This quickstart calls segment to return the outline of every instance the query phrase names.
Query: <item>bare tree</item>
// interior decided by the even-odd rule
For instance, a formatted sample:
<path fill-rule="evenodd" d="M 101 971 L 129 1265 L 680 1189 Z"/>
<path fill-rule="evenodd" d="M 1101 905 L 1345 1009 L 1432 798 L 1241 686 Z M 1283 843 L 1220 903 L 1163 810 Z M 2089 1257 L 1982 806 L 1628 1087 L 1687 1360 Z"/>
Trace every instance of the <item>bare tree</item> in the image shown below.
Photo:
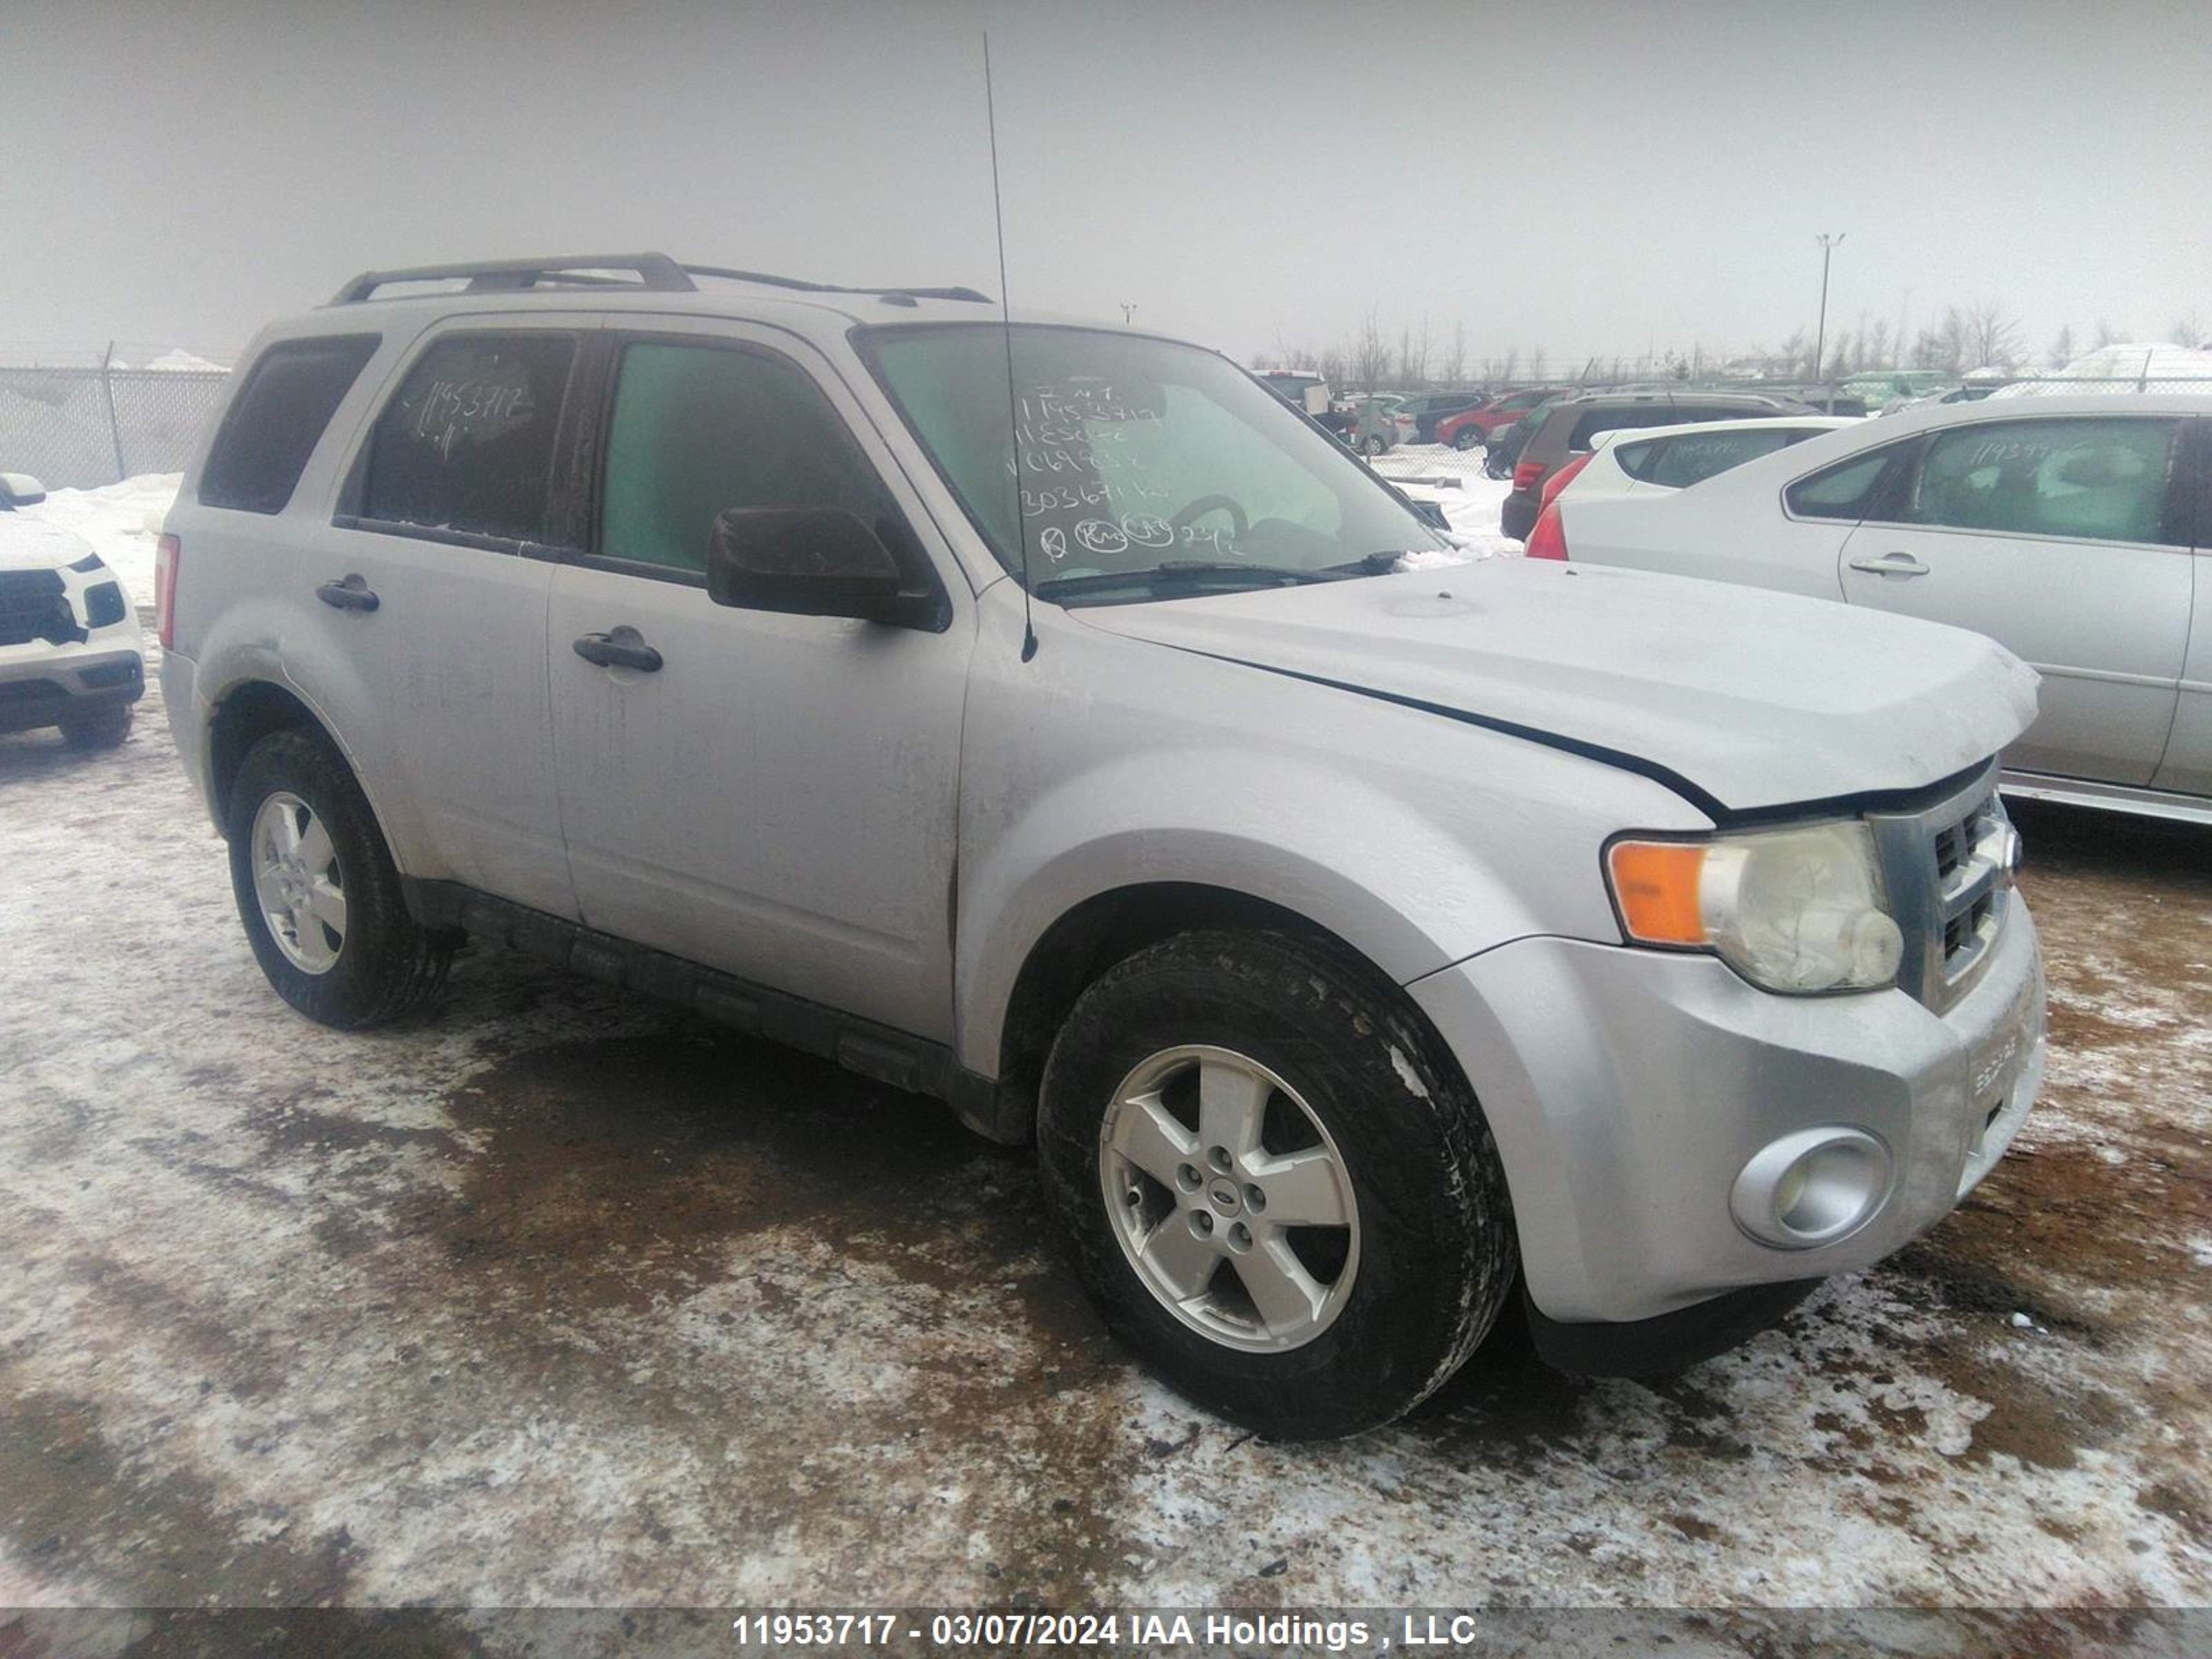
<path fill-rule="evenodd" d="M 1532 352 L 1529 358 L 1529 374 L 1532 380 L 1540 382 L 1546 376 L 1547 356 L 1545 349 L 1540 346 Z"/>
<path fill-rule="evenodd" d="M 2207 345 L 2207 333 L 2194 311 L 2176 320 L 2167 337 L 2172 343 L 2191 349 L 2202 349 Z"/>
<path fill-rule="evenodd" d="M 2111 345 L 2121 343 L 2124 337 L 2120 331 L 2115 330 L 2107 320 L 2100 318 L 2098 322 L 2094 337 L 2094 349 L 2100 349 Z"/>
<path fill-rule="evenodd" d="M 1440 368 L 1441 378 L 1448 387 L 1455 387 L 1462 383 L 1466 375 L 1467 352 L 1463 323 L 1455 320 L 1449 350 Z"/>
<path fill-rule="evenodd" d="M 1357 341 L 1352 350 L 1348 368 L 1349 378 L 1354 386 L 1372 394 L 1389 368 L 1389 351 L 1375 309 L 1370 307 L 1363 320 Z"/>
<path fill-rule="evenodd" d="M 1510 385 L 1517 379 L 1520 357 L 1518 347 L 1509 349 L 1497 372 L 1492 378 L 1495 381 Z"/>
<path fill-rule="evenodd" d="M 1879 368 L 1889 367 L 1892 352 L 1890 325 L 1886 319 L 1876 319 L 1872 322 L 1864 337 L 1865 352 L 1859 365 L 1861 368 Z"/>
<path fill-rule="evenodd" d="M 1972 360 L 1963 366 L 1975 368 L 1990 365 L 2009 368 L 2019 359 L 2021 328 L 2018 319 L 2007 314 L 2001 304 L 1993 300 L 1978 302 L 1965 312 L 1964 348 L 1966 355 Z"/>
<path fill-rule="evenodd" d="M 2046 357 L 2047 366 L 2052 369 L 2063 369 L 2074 360 L 2076 354 L 2074 333 L 2069 324 L 2062 326 L 2052 342 Z"/>

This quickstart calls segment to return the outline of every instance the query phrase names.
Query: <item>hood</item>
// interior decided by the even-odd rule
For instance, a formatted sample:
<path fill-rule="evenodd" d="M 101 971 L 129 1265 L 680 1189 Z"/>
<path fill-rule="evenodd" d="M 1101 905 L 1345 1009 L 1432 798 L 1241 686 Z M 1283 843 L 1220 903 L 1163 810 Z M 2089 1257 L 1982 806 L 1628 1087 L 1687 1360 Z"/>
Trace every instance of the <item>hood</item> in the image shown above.
<path fill-rule="evenodd" d="M 1292 588 L 1076 611 L 1084 623 L 1112 633 L 1425 707 L 1602 757 L 1662 779 L 1706 810 L 1739 812 L 1929 785 L 1986 760 L 2024 730 L 2034 715 L 2036 674 L 2011 653 L 1978 634 L 1841 605 L 1744 587 L 1602 567 L 1504 560 Z"/>
<path fill-rule="evenodd" d="M 0 571 L 57 568 L 82 559 L 94 551 L 91 544 L 72 532 L 33 517 L 21 509 L 0 512 Z"/>

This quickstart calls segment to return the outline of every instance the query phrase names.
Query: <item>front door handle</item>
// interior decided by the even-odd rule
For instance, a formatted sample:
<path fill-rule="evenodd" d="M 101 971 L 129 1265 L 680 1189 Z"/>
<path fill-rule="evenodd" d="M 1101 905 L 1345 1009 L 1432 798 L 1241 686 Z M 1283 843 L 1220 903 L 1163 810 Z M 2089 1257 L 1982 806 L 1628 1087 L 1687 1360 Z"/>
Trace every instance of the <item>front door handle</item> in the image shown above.
<path fill-rule="evenodd" d="M 1863 556 L 1848 561 L 1850 568 L 1875 574 L 1914 577 L 1929 574 L 1929 568 L 1910 554 L 1901 551 L 1894 551 L 1877 557 Z"/>
<path fill-rule="evenodd" d="M 366 613 L 376 611 L 380 604 L 377 594 L 368 588 L 364 578 L 357 574 L 349 574 L 343 579 L 326 581 L 316 587 L 316 595 L 323 603 L 341 610 Z"/>
<path fill-rule="evenodd" d="M 664 665 L 660 652 L 644 642 L 637 629 L 623 624 L 606 633 L 586 634 L 572 642 L 575 653 L 587 661 L 605 667 L 622 666 L 644 672 L 657 672 Z"/>

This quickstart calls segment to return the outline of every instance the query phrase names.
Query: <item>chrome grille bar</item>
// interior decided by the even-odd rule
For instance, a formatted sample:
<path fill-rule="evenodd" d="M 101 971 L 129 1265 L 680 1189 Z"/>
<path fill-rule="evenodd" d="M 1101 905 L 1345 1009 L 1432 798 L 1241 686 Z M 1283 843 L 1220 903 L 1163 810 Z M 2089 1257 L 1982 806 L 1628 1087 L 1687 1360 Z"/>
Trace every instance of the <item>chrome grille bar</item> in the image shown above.
<path fill-rule="evenodd" d="M 2018 841 L 1996 795 L 1997 766 L 1993 760 L 1962 788 L 1919 811 L 1867 815 L 1881 857 L 1888 901 L 1905 939 L 1899 984 L 1911 994 L 1939 1013 L 1954 1004 L 1978 978 L 2009 914 Z"/>

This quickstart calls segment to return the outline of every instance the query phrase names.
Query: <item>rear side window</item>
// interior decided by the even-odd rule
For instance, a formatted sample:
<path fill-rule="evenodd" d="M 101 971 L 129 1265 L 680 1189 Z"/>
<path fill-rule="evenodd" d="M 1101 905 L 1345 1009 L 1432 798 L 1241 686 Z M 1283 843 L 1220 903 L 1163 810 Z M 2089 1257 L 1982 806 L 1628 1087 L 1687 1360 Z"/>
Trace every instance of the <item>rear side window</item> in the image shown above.
<path fill-rule="evenodd" d="M 805 374 L 781 362 L 744 349 L 643 342 L 623 349 L 607 444 L 599 551 L 605 556 L 689 572 L 703 572 L 715 519 L 726 508 L 769 507 L 832 507 L 848 509 L 882 533 L 897 514 L 886 489 L 835 410 Z"/>
<path fill-rule="evenodd" d="M 337 408 L 379 344 L 381 337 L 368 335 L 291 340 L 270 346 L 252 367 L 225 417 L 202 473 L 198 498 L 203 505 L 270 514 L 283 512 Z"/>
<path fill-rule="evenodd" d="M 1980 423 L 1939 434 L 1930 441 L 1904 519 L 1913 524 L 2006 533 L 2146 543 L 2159 542 L 2178 421 L 2151 419 L 2049 419 Z"/>
<path fill-rule="evenodd" d="M 362 516 L 373 521 L 508 540 L 535 541 L 544 538 L 556 429 L 576 346 L 574 337 L 515 334 L 448 337 L 432 346 L 419 361 L 378 420 L 368 456 Z"/>
<path fill-rule="evenodd" d="M 1879 511 L 1896 493 L 1891 487 L 1906 465 L 1911 443 L 1897 444 L 1847 460 L 1796 482 L 1784 494 L 1789 511 L 1797 517 L 1858 521 Z"/>
<path fill-rule="evenodd" d="M 1685 488 L 1748 461 L 1786 447 L 1809 434 L 1802 430 L 1757 428 L 1744 430 L 1690 434 L 1620 445 L 1619 463 L 1623 471 L 1637 480 L 1671 488 Z"/>

